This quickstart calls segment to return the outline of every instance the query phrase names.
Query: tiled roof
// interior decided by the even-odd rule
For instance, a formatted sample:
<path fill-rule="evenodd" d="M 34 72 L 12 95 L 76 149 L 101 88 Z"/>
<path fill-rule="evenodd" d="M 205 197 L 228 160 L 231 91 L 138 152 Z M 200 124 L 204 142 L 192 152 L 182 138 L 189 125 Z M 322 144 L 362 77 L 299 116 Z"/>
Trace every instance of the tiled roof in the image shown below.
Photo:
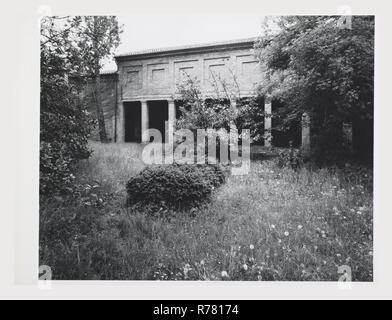
<path fill-rule="evenodd" d="M 224 45 L 232 45 L 250 43 L 254 42 L 259 38 L 255 37 L 250 38 L 240 39 L 235 40 L 218 42 L 208 43 L 189 45 L 177 46 L 173 47 L 159 48 L 142 50 L 125 53 L 119 54 L 114 57 L 123 57 L 136 55 L 151 54 L 169 52 L 180 50 L 193 49 L 201 48 L 205 48 Z"/>

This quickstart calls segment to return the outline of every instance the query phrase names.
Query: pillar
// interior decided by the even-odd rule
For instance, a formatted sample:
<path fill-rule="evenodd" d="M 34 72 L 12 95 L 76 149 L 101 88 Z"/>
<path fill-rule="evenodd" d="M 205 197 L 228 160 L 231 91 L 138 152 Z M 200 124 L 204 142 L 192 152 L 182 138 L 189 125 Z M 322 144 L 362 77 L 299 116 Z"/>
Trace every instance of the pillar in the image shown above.
<path fill-rule="evenodd" d="M 114 114 L 111 119 L 112 124 L 111 137 L 110 136 L 111 142 L 116 142 L 116 118 Z"/>
<path fill-rule="evenodd" d="M 264 103 L 264 146 L 269 147 L 273 146 L 272 145 L 271 140 L 272 142 L 272 135 L 271 131 L 272 125 L 272 104 L 270 99 L 266 97 Z"/>
<path fill-rule="evenodd" d="M 305 154 L 309 153 L 310 149 L 310 118 L 307 112 L 303 113 L 301 121 L 302 133 L 301 131 L 302 139 L 301 148 Z"/>
<path fill-rule="evenodd" d="M 168 103 L 168 143 L 173 143 L 173 136 L 175 127 L 176 117 L 176 113 L 175 104 L 173 100 L 169 100 Z"/>
<path fill-rule="evenodd" d="M 124 104 L 121 100 L 118 104 L 118 111 L 117 118 L 118 116 L 117 133 L 117 141 L 120 142 L 125 142 L 125 119 Z"/>
<path fill-rule="evenodd" d="M 149 120 L 148 109 L 148 105 L 146 100 L 142 100 L 141 103 L 141 124 L 142 138 L 142 142 L 149 142 L 149 138 L 147 130 L 149 129 Z"/>

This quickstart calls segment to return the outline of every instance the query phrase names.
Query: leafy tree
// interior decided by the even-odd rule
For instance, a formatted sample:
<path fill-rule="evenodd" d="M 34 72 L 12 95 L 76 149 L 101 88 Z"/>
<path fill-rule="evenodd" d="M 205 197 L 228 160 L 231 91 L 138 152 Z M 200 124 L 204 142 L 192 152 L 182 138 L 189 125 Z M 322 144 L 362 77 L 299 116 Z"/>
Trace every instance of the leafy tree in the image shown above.
<path fill-rule="evenodd" d="M 70 84 L 69 78 L 78 72 L 79 66 L 75 63 L 78 59 L 72 45 L 73 30 L 67 23 L 66 18 L 47 17 L 42 20 L 41 29 L 41 54 L 40 129 L 40 190 L 41 194 L 63 192 L 71 188 L 74 177 L 72 173 L 77 160 L 86 158 L 91 154 L 86 145 L 90 129 L 91 121 L 87 111 L 79 100 L 78 95 L 79 88 Z"/>
<path fill-rule="evenodd" d="M 260 95 L 270 95 L 272 99 L 280 100 L 286 107 L 279 110 L 284 123 L 298 121 L 303 113 L 307 112 L 311 115 L 312 123 L 312 136 L 315 137 L 313 147 L 319 159 L 324 159 L 328 155 L 341 153 L 342 122 L 352 122 L 354 134 L 362 131 L 362 138 L 354 135 L 357 141 L 361 140 L 362 148 L 355 148 L 363 155 L 372 154 L 372 144 L 373 134 L 372 130 L 373 112 L 374 68 L 374 16 L 353 16 L 351 28 L 347 28 L 345 24 L 339 24 L 341 17 L 331 16 L 289 16 L 276 18 L 268 21 L 270 28 L 266 28 L 264 34 L 256 47 L 257 53 L 265 68 L 266 81 L 260 85 Z"/>
<path fill-rule="evenodd" d="M 108 142 L 105 124 L 104 114 L 101 101 L 100 92 L 101 84 L 100 71 L 105 60 L 114 55 L 114 52 L 120 43 L 120 34 L 122 30 L 115 16 L 77 16 L 72 19 L 71 26 L 75 31 L 75 37 L 74 44 L 77 50 L 80 54 L 80 71 L 84 72 L 87 76 L 93 80 L 94 84 L 92 93 L 96 108 L 99 132 L 101 142 Z"/>
<path fill-rule="evenodd" d="M 207 99 L 202 96 L 198 81 L 188 76 L 183 83 L 179 84 L 177 88 L 181 101 L 180 110 L 181 115 L 177 122 L 177 128 L 184 128 L 192 130 L 213 128 L 211 129 L 217 129 L 224 128 L 229 129 L 230 125 L 230 122 L 236 120 L 236 114 L 234 109 L 230 104 L 230 100 L 215 95 Z"/>
<path fill-rule="evenodd" d="M 199 83 L 197 79 L 187 76 L 185 80 L 177 86 L 177 91 L 180 97 L 178 102 L 180 103 L 180 116 L 177 122 L 177 128 L 185 128 L 195 131 L 198 129 L 208 129 L 210 128 L 218 130 L 222 128 L 230 131 L 230 124 L 234 123 L 238 130 L 249 129 L 251 141 L 254 143 L 262 142 L 264 138 L 264 110 L 262 106 L 264 105 L 264 98 L 259 95 L 253 97 L 241 98 L 239 91 L 232 83 L 236 84 L 235 75 L 231 80 L 216 78 L 213 84 L 213 92 L 211 96 L 207 97 L 202 96 Z M 236 101 L 236 106 L 232 105 L 232 101 Z"/>
<path fill-rule="evenodd" d="M 40 142 L 40 193 L 59 192 L 69 191 L 72 187 L 73 170 L 78 160 L 89 157 L 90 153 L 87 147 L 87 140 L 92 126 L 94 122 L 88 112 L 84 101 L 79 98 L 87 83 L 93 81 L 96 85 L 93 91 L 97 108 L 97 115 L 101 141 L 107 141 L 104 118 L 99 95 L 100 81 L 99 72 L 104 59 L 110 56 L 119 43 L 119 26 L 115 17 L 45 17 L 41 24 L 41 119 Z"/>

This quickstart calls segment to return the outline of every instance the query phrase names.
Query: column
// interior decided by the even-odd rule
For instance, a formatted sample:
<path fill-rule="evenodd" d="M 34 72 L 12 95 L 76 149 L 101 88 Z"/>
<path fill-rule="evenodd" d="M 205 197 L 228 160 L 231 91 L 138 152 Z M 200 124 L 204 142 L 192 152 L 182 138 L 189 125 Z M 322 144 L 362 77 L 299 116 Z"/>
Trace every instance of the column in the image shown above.
<path fill-rule="evenodd" d="M 116 132 L 116 118 L 114 114 L 111 119 L 112 124 L 111 137 L 110 136 L 111 142 L 115 142 Z"/>
<path fill-rule="evenodd" d="M 149 138 L 147 130 L 149 129 L 149 120 L 148 109 L 148 105 L 146 100 L 142 100 L 141 103 L 141 124 L 142 142 L 149 142 Z"/>
<path fill-rule="evenodd" d="M 264 107 L 264 146 L 269 147 L 273 146 L 272 145 L 271 141 L 272 139 L 272 135 L 271 131 L 272 125 L 272 106 L 271 99 L 266 97 L 265 96 Z"/>
<path fill-rule="evenodd" d="M 302 116 L 301 126 L 302 128 L 302 133 L 301 131 L 302 139 L 301 147 L 303 150 L 304 154 L 308 154 L 310 150 L 310 118 L 308 114 L 309 113 L 304 112 Z"/>
<path fill-rule="evenodd" d="M 176 112 L 174 100 L 168 100 L 168 139 L 167 143 L 173 143 L 173 136 L 175 127 L 176 117 Z"/>
<path fill-rule="evenodd" d="M 125 120 L 124 103 L 120 101 L 118 104 L 118 113 L 117 118 L 118 116 L 117 133 L 117 141 L 120 142 L 125 142 Z"/>

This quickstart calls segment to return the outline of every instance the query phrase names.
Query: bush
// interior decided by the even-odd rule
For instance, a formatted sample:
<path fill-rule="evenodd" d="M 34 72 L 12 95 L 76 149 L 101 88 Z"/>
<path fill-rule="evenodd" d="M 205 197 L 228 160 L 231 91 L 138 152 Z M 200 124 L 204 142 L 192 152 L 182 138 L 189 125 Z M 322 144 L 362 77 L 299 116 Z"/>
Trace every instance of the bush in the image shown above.
<path fill-rule="evenodd" d="M 295 170 L 299 168 L 303 165 L 304 161 L 304 157 L 302 153 L 301 154 L 301 150 L 290 147 L 288 150 L 284 150 L 280 152 L 279 153 L 277 159 L 277 166 L 280 168 L 288 167 Z"/>
<path fill-rule="evenodd" d="M 186 165 L 172 164 L 170 165 L 160 165 L 147 167 L 137 175 L 131 178 L 127 184 L 128 205 L 156 205 L 174 210 L 190 208 L 198 205 L 209 198 L 215 188 L 222 184 L 225 180 L 225 174 L 221 167 L 217 165 Z"/>
<path fill-rule="evenodd" d="M 40 134 L 40 193 L 45 194 L 68 193 L 72 191 L 73 185 L 72 181 L 75 167 L 79 159 L 85 159 L 89 157 L 91 153 L 87 145 L 90 130 L 92 123 L 90 116 L 78 99 L 76 95 L 68 84 L 63 79 L 55 78 L 55 80 L 51 79 L 42 79 L 41 85 Z"/>
<path fill-rule="evenodd" d="M 87 144 L 90 131 L 93 121 L 80 97 L 83 81 L 73 81 L 73 75 L 80 74 L 79 66 L 76 62 L 75 49 L 71 50 L 72 42 L 69 28 L 56 30 L 56 20 L 46 16 L 42 21 L 41 32 L 45 41 L 41 41 L 40 96 L 40 194 L 53 195 L 73 192 L 73 174 L 78 160 L 88 158 L 91 153 L 88 149 Z"/>

